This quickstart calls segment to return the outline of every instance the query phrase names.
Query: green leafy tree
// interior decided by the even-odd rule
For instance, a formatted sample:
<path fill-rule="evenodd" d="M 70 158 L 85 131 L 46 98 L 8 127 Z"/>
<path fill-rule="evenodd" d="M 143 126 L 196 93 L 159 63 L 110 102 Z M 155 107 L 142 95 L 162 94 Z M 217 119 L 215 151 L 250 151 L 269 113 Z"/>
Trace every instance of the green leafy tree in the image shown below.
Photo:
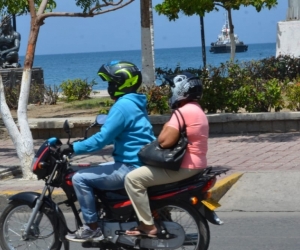
<path fill-rule="evenodd" d="M 230 33 L 231 45 L 231 60 L 234 60 L 235 53 L 234 30 L 231 11 L 234 10 L 238 10 L 242 6 L 254 6 L 259 13 L 263 7 L 270 9 L 278 4 L 277 0 L 222 0 L 218 1 L 206 0 L 164 0 L 162 3 L 155 6 L 155 10 L 160 14 L 162 14 L 168 17 L 170 21 L 174 21 L 179 18 L 179 13 L 189 16 L 196 15 L 203 16 L 208 13 L 214 10 L 219 10 L 219 6 L 223 8 L 228 12 L 228 17 Z"/>
<path fill-rule="evenodd" d="M 85 18 L 92 17 L 122 8 L 135 0 L 132 0 L 77 0 L 73 0 L 73 3 L 80 7 L 83 11 L 79 12 L 53 12 L 57 4 L 52 0 L 0 0 L 0 13 L 9 15 L 29 13 L 31 17 L 30 26 L 30 31 L 24 63 L 18 107 L 17 116 L 18 114 L 18 127 L 13 119 L 5 99 L 4 88 L 1 75 L 0 78 L 0 110 L 1 116 L 16 149 L 18 157 L 20 160 L 23 174 L 23 178 L 31 178 L 33 177 L 29 170 L 34 154 L 34 149 L 33 140 L 27 117 L 27 106 L 30 88 L 32 68 L 34 59 L 36 46 L 40 29 L 43 24 L 45 19 L 51 17 L 81 17 Z"/>
<path fill-rule="evenodd" d="M 7 15 L 20 15 L 29 13 L 30 10 L 29 9 L 28 1 L 26 0 L 4 0 L 0 1 L 0 14 L 1 12 L 2 16 Z M 53 10 L 56 6 L 56 4 L 53 0 L 49 0 L 46 7 L 46 10 L 49 11 Z M 42 0 L 34 0 L 34 4 L 37 6 L 39 6 L 41 4 Z"/>

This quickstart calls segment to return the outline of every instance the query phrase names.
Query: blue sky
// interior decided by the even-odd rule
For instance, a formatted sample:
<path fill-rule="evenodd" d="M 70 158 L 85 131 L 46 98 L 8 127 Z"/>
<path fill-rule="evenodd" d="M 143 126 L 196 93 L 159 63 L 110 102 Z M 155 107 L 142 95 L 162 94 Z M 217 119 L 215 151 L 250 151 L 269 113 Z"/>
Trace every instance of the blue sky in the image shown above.
<path fill-rule="evenodd" d="M 140 1 L 137 0 L 122 9 L 89 18 L 53 17 L 47 18 L 44 25 L 41 27 L 37 44 L 36 51 L 36 55 L 51 54 L 94 52 L 132 50 L 139 50 L 141 47 L 140 37 L 141 33 L 140 22 Z M 264 9 L 259 13 L 252 7 L 242 8 L 238 11 L 233 11 L 233 21 L 235 28 L 235 34 L 239 35 L 240 40 L 247 44 L 260 43 L 276 43 L 277 23 L 285 20 L 288 6 L 288 0 L 279 0 L 278 6 L 270 10 Z M 194 16 L 188 17 L 183 15 L 176 21 L 171 22 L 164 16 L 160 16 L 154 11 L 154 44 L 155 48 L 167 48 L 190 47 L 201 46 L 200 29 L 200 23 L 199 16 Z M 205 14 L 204 18 L 206 47 L 215 41 L 225 21 L 225 11 L 222 9 Z M 20 55 L 25 55 L 27 46 L 30 24 L 30 20 L 29 16 L 17 17 L 17 30 L 21 35 L 22 39 L 21 42 Z M 57 0 L 57 11 L 73 12 L 78 10 L 74 0 Z M 162 1 L 160 0 L 153 0 L 153 6 Z"/>

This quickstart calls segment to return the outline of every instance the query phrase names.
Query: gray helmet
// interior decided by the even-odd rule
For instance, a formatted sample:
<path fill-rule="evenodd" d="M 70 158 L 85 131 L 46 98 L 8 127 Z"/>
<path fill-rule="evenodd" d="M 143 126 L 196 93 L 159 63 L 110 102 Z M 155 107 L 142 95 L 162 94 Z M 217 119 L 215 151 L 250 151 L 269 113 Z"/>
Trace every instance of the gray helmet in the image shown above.
<path fill-rule="evenodd" d="M 181 101 L 185 100 L 190 101 L 195 100 L 199 100 L 201 99 L 203 90 L 202 83 L 198 76 L 196 76 L 188 72 L 184 72 L 169 76 L 164 77 L 169 84 L 171 88 L 171 95 L 169 101 L 170 106 L 172 109 L 176 108 Z"/>

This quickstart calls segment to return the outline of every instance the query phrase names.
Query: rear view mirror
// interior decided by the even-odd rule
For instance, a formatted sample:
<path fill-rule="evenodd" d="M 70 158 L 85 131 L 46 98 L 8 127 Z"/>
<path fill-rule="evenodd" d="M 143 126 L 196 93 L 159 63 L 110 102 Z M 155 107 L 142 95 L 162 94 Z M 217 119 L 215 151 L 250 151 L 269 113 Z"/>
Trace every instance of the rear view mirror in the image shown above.
<path fill-rule="evenodd" d="M 105 123 L 107 116 L 108 115 L 101 114 L 96 116 L 96 121 L 94 121 L 98 124 L 96 125 L 103 125 Z"/>
<path fill-rule="evenodd" d="M 101 114 L 99 115 L 97 115 L 94 123 L 92 123 L 87 129 L 86 127 L 84 138 L 85 139 L 87 138 L 88 130 L 92 128 L 93 127 L 103 125 L 106 119 L 107 115 Z"/>
<path fill-rule="evenodd" d="M 63 123 L 63 128 L 66 133 L 69 134 L 70 134 L 70 127 L 68 121 L 69 120 L 65 120 L 64 125 Z"/>
<path fill-rule="evenodd" d="M 69 144 L 71 136 L 70 126 L 69 125 L 68 120 L 65 120 L 64 125 L 63 123 L 63 127 L 64 131 L 68 134 L 68 139 L 67 144 Z"/>

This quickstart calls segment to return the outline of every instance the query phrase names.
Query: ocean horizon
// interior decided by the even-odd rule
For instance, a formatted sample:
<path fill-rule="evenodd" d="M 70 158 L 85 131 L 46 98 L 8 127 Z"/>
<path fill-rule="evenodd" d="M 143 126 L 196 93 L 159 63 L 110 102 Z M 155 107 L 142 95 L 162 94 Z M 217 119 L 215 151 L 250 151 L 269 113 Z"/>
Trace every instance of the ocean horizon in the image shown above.
<path fill-rule="evenodd" d="M 97 82 L 93 89 L 96 90 L 102 90 L 107 88 L 106 83 L 101 80 L 97 73 L 101 65 L 113 60 L 126 60 L 134 63 L 141 69 L 141 50 L 126 50 L 124 51 L 113 51 L 97 52 L 75 53 L 57 54 L 45 55 L 35 55 L 35 58 L 33 67 L 42 67 L 44 74 L 44 83 L 49 86 L 58 86 L 65 80 L 78 78 L 85 79 L 89 82 L 93 80 Z M 201 46 L 198 47 L 164 48 L 156 49 L 154 50 L 155 62 L 155 68 L 169 68 L 174 69 L 179 65 L 182 69 L 193 68 L 203 68 L 202 50 Z M 248 51 L 240 53 L 236 53 L 235 61 L 242 62 L 254 60 L 259 60 L 273 56 L 276 54 L 276 43 L 264 43 L 260 44 L 248 44 Z M 206 46 L 206 64 L 208 65 L 217 66 L 230 60 L 230 53 L 220 54 L 213 54 L 209 52 L 210 46 Z M 24 56 L 20 56 L 20 63 L 23 64 L 24 60 Z"/>
<path fill-rule="evenodd" d="M 127 50 L 115 50 L 97 51 L 77 52 L 66 53 L 62 53 L 44 54 L 35 54 L 35 56 L 46 56 L 61 55 L 78 54 L 98 53 L 120 52 L 131 51 L 141 51 L 138 49 L 129 49 Z M 194 48 L 198 48 L 202 49 L 202 47 L 200 46 L 192 46 L 190 47 L 181 47 L 163 48 L 155 48 L 155 52 L 157 50 L 174 49 L 185 49 Z M 249 46 L 253 45 L 257 46 L 258 45 L 262 45 L 271 44 L 276 46 L 276 43 L 250 43 L 246 45 L 250 45 Z M 207 53 L 211 53 L 209 51 L 210 46 L 206 46 L 207 50 Z M 18 55 L 23 58 L 25 57 L 25 54 L 21 55 Z"/>

